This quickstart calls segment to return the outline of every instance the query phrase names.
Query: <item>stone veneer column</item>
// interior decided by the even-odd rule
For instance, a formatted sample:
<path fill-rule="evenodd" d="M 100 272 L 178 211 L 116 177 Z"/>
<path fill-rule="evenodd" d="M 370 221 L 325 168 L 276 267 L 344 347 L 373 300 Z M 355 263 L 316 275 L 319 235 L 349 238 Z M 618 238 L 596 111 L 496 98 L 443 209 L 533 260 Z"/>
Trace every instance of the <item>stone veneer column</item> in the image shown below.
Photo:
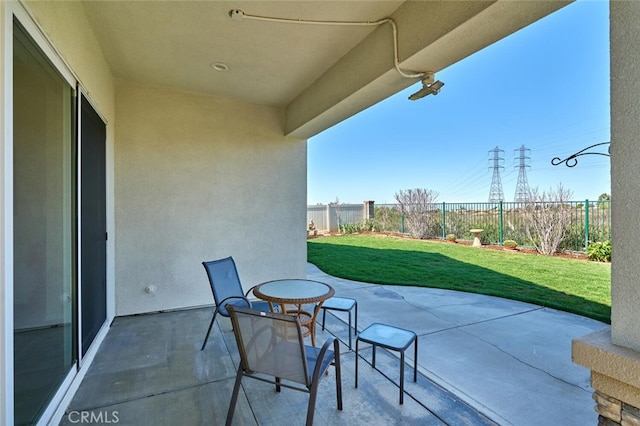
<path fill-rule="evenodd" d="M 572 361 L 591 369 L 591 385 L 595 390 L 593 397 L 596 403 L 595 408 L 599 415 L 599 426 L 619 425 L 628 426 L 640 426 L 640 352 L 613 344 L 611 340 L 610 329 L 605 329 L 572 341 Z"/>
<path fill-rule="evenodd" d="M 591 369 L 591 379 L 600 425 L 640 426 L 640 325 L 640 254 L 638 247 L 640 238 L 640 183 L 640 70 L 640 1 L 610 1 L 611 108 L 611 169 L 612 199 L 618 200 L 612 214 L 612 327 L 572 341 L 572 361 Z"/>

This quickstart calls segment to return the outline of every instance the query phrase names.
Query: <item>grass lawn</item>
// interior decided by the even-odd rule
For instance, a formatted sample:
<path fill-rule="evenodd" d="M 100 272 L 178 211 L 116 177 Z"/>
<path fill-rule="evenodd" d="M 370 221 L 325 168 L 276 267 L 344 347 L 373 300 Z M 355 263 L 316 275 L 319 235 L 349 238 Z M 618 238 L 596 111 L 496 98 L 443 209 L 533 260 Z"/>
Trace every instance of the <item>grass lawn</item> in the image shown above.
<path fill-rule="evenodd" d="M 481 248 L 442 242 L 406 239 L 381 235 L 344 235 L 319 238 L 308 240 L 308 260 L 330 275 L 352 280 L 380 284 L 409 285 L 439 288 L 478 293 L 528 302 L 577 314 L 610 323 L 611 307 L 611 271 L 610 264 Z"/>

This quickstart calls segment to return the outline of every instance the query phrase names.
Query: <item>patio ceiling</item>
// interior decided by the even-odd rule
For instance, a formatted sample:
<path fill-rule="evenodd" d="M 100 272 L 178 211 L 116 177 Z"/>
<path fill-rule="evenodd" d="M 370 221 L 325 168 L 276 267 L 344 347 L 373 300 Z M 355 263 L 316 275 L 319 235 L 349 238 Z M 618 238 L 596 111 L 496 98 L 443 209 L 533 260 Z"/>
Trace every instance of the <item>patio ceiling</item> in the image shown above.
<path fill-rule="evenodd" d="M 308 138 L 418 81 L 401 77 L 394 68 L 392 34 L 390 24 L 375 27 L 319 26 L 231 19 L 228 11 L 238 8 L 249 14 L 296 19 L 354 21 L 373 21 L 392 16 L 398 27 L 399 61 L 403 69 L 409 71 L 438 71 L 566 5 L 565 1 L 277 1 L 84 1 L 84 9 L 115 77 L 158 86 L 233 98 L 246 102 L 282 107 L 286 110 L 285 134 L 303 138 Z M 229 71 L 215 71 L 210 65 L 220 61 L 228 65 Z"/>

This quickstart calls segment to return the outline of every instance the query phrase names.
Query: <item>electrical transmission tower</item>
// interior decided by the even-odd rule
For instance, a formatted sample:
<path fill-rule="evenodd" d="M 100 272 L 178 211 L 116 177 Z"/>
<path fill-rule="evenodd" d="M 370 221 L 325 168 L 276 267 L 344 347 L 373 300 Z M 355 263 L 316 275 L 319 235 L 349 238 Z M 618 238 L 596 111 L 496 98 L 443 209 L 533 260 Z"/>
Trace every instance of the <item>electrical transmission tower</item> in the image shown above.
<path fill-rule="evenodd" d="M 493 158 L 488 159 L 490 162 L 493 161 L 493 165 L 489 167 L 493 170 L 492 180 L 491 184 L 489 198 L 489 202 L 495 202 L 504 201 L 503 189 L 500 176 L 500 169 L 503 168 L 502 163 L 504 160 L 504 158 L 500 157 L 500 153 L 505 151 L 500 149 L 496 146 L 494 149 L 489 151 L 489 153 L 493 153 Z"/>
<path fill-rule="evenodd" d="M 518 162 L 517 166 L 519 170 L 517 181 L 515 194 L 514 198 L 514 202 L 525 202 L 529 201 L 530 197 L 530 191 L 526 173 L 526 168 L 530 166 L 526 163 L 531 159 L 525 154 L 531 150 L 526 148 L 523 144 L 519 149 L 513 150 L 520 153 L 516 158 Z"/>

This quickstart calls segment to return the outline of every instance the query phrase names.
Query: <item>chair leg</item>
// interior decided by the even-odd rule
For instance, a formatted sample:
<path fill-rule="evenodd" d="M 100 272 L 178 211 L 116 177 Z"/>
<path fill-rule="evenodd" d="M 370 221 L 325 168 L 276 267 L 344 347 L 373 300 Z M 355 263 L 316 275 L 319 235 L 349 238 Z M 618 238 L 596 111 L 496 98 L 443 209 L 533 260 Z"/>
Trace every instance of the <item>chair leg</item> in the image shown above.
<path fill-rule="evenodd" d="M 354 329 L 354 333 L 357 337 L 358 333 L 358 305 L 356 300 L 355 305 L 355 314 Z"/>
<path fill-rule="evenodd" d="M 404 350 L 401 351 L 400 370 L 400 387 L 399 404 L 402 405 L 403 403 L 404 381 L 404 365 L 405 359 L 404 355 Z"/>
<path fill-rule="evenodd" d="M 416 335 L 414 342 L 414 382 L 417 382 L 417 365 L 418 347 L 418 339 Z"/>
<path fill-rule="evenodd" d="M 342 397 L 342 388 L 341 373 L 340 356 L 339 347 L 339 343 L 336 339 L 334 342 L 334 352 L 335 356 L 334 361 L 336 386 L 336 390 L 337 404 L 338 410 L 343 410 Z"/>
<path fill-rule="evenodd" d="M 322 330 L 325 330 L 325 325 L 326 313 L 326 309 L 321 309 L 323 310 L 322 323 Z"/>
<path fill-rule="evenodd" d="M 311 388 L 309 396 L 309 400 L 306 421 L 306 426 L 312 426 L 314 417 L 315 410 L 315 406 L 317 394 L 317 383 L 314 383 Z"/>
<path fill-rule="evenodd" d="M 376 345 L 374 344 L 372 344 L 372 367 L 375 368 L 376 360 Z"/>
<path fill-rule="evenodd" d="M 335 368 L 336 392 L 336 397 L 338 410 L 343 410 L 342 397 L 342 388 L 339 343 L 336 338 L 334 341 L 334 356 L 333 363 Z M 309 400 L 306 421 L 306 426 L 312 426 L 314 417 L 317 394 L 320 378 L 314 375 L 312 384 L 309 390 Z"/>
<path fill-rule="evenodd" d="M 240 387 L 243 374 L 242 367 L 243 366 L 239 366 L 237 374 L 230 404 L 225 424 L 227 426 L 231 425 L 239 392 Z"/>
<path fill-rule="evenodd" d="M 218 308 L 216 305 L 212 319 L 208 328 L 208 330 L 204 341 L 201 348 L 201 352 L 205 347 L 211 332 L 216 316 L 218 312 Z"/>
<path fill-rule="evenodd" d="M 355 388 L 359 387 L 358 386 L 358 354 L 359 340 L 356 336 L 355 360 Z"/>
<path fill-rule="evenodd" d="M 351 329 L 352 323 L 352 314 L 350 309 L 348 312 L 348 328 L 349 326 L 348 332 L 348 336 L 349 340 L 348 344 L 349 350 L 352 350 L 352 327 Z"/>

